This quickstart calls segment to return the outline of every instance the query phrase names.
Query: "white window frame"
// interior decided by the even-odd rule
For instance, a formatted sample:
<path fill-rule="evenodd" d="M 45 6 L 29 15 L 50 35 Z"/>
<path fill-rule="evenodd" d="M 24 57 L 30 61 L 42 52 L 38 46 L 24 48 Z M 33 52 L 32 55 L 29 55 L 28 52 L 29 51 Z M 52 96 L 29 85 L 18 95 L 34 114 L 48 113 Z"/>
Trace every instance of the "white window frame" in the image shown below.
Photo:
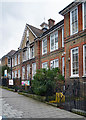
<path fill-rule="evenodd" d="M 28 64 L 27 67 L 27 79 L 29 79 L 30 75 L 30 64 Z"/>
<path fill-rule="evenodd" d="M 43 68 L 47 69 L 48 67 L 48 62 L 44 62 L 43 64 L 42 62 L 42 68 Z M 47 67 L 44 67 L 46 63 Z"/>
<path fill-rule="evenodd" d="M 31 48 L 31 57 L 29 58 L 34 58 L 34 46 Z M 32 57 L 32 52 L 33 52 L 33 56 Z M 32 50 L 33 50 L 33 51 L 32 51 Z"/>
<path fill-rule="evenodd" d="M 64 70 L 65 66 L 65 59 L 66 58 L 62 57 L 62 75 L 65 76 L 65 68 Z"/>
<path fill-rule="evenodd" d="M 59 59 L 53 59 L 55 60 L 50 61 L 50 66 L 51 70 L 53 68 L 59 67 Z M 55 62 L 58 61 L 58 65 L 56 66 Z M 54 63 L 54 66 L 52 68 L 51 63 Z"/>
<path fill-rule="evenodd" d="M 20 64 L 20 54 L 18 54 L 18 64 Z"/>
<path fill-rule="evenodd" d="M 15 67 L 17 64 L 17 55 L 15 55 Z"/>
<path fill-rule="evenodd" d="M 12 64 L 11 63 L 11 59 L 9 57 L 8 59 L 8 65 Z M 9 61 L 10 59 L 10 63 Z"/>
<path fill-rule="evenodd" d="M 71 77 L 79 77 L 79 48 L 77 47 L 73 48 L 71 50 Z M 74 49 L 78 49 L 78 74 L 73 74 L 72 67 L 73 69 L 73 64 L 72 66 L 73 61 L 72 52 Z"/>
<path fill-rule="evenodd" d="M 23 62 L 26 61 L 26 52 L 25 50 L 22 54 Z"/>
<path fill-rule="evenodd" d="M 71 35 L 76 34 L 78 31 L 78 7 L 76 7 L 70 11 L 70 31 Z M 72 10 L 73 12 L 76 8 L 77 10 L 77 31 L 73 33 L 72 28 Z"/>
<path fill-rule="evenodd" d="M 32 66 L 32 80 L 33 78 L 36 73 L 36 63 L 33 63 Z"/>
<path fill-rule="evenodd" d="M 83 16 L 83 30 L 86 29 L 85 27 L 84 20 L 84 4 L 86 3 L 82 3 L 82 10 L 83 14 L 82 12 Z"/>
<path fill-rule="evenodd" d="M 84 45 L 83 46 L 83 76 L 86 76 L 85 65 L 86 67 L 85 63 L 86 65 L 85 60 L 85 50 L 86 44 Z"/>
<path fill-rule="evenodd" d="M 20 78 L 20 68 L 18 71 L 18 78 Z"/>
<path fill-rule="evenodd" d="M 55 32 L 50 35 L 50 52 L 54 51 L 58 49 L 58 45 L 56 49 L 55 46 L 56 46 L 55 39 L 55 34 L 59 35 L 58 34 L 58 31 Z M 54 42 L 54 47 L 55 48 L 51 49 L 51 39 L 52 41 L 51 37 L 53 36 Z M 57 44 L 58 44 L 58 43 L 57 42 Z"/>
<path fill-rule="evenodd" d="M 62 29 L 62 47 L 64 47 L 64 26 Z"/>
<path fill-rule="evenodd" d="M 25 79 L 25 66 L 23 66 L 22 69 L 22 79 Z"/>
<path fill-rule="evenodd" d="M 29 32 L 28 28 L 26 33 L 27 41 L 29 40 Z"/>
<path fill-rule="evenodd" d="M 44 47 L 45 48 L 48 48 L 47 47 L 47 44 L 46 45 L 45 47 L 43 43 L 45 40 L 46 42 L 47 43 L 47 39 L 48 38 L 46 38 L 42 40 L 42 55 L 46 54 L 47 52 L 47 50 L 48 49 L 46 49 L 46 52 L 43 52 Z"/>
<path fill-rule="evenodd" d="M 15 71 L 15 78 L 17 78 L 17 71 Z"/>

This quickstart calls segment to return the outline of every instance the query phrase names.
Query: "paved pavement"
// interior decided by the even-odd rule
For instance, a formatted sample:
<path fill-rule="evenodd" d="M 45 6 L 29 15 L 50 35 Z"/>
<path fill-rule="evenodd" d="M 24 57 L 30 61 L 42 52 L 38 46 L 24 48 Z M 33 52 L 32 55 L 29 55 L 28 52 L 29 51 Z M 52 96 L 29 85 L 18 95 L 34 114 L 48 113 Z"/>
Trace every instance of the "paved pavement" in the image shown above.
<path fill-rule="evenodd" d="M 67 111 L 63 110 L 60 109 L 46 104 L 32 99 L 33 98 L 29 98 L 22 95 L 17 94 L 19 93 L 9 91 L 4 89 L 1 89 L 0 87 L 0 116 L 2 116 L 4 118 L 83 118 L 83 117 L 72 113 Z"/>

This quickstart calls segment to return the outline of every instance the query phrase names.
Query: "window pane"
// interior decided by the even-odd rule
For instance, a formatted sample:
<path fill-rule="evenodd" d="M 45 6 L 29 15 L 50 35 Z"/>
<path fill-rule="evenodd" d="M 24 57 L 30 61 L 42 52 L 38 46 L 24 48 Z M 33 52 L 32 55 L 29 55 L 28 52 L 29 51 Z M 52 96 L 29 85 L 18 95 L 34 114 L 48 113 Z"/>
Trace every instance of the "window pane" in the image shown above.
<path fill-rule="evenodd" d="M 56 60 L 55 61 L 55 67 L 59 67 L 58 63 L 58 59 Z"/>
<path fill-rule="evenodd" d="M 32 66 L 32 77 L 35 75 L 36 71 L 36 63 L 33 63 Z"/>
<path fill-rule="evenodd" d="M 58 49 L 58 33 L 56 33 L 55 36 L 55 49 Z"/>
<path fill-rule="evenodd" d="M 54 61 L 51 61 L 51 69 L 54 68 Z"/>
<path fill-rule="evenodd" d="M 42 68 L 47 68 L 47 62 L 46 62 L 42 64 Z"/>
<path fill-rule="evenodd" d="M 34 45 L 31 49 L 31 58 L 35 57 L 34 56 Z"/>
<path fill-rule="evenodd" d="M 72 23 L 71 21 L 72 25 L 71 23 L 72 29 L 72 34 L 76 33 L 78 30 L 78 20 L 77 9 L 74 9 L 71 13 L 72 19 Z"/>
<path fill-rule="evenodd" d="M 62 47 L 64 47 L 64 28 L 62 28 Z"/>
<path fill-rule="evenodd" d="M 47 53 L 47 39 L 46 39 L 44 40 L 43 41 L 43 47 L 42 45 L 43 50 L 43 54 L 46 53 Z"/>
<path fill-rule="evenodd" d="M 65 71 L 65 67 L 64 60 L 64 56 L 62 59 L 62 74 L 64 77 L 65 73 L 64 74 Z"/>
<path fill-rule="evenodd" d="M 25 79 L 25 67 L 22 67 L 22 79 Z"/>
<path fill-rule="evenodd" d="M 79 64 L 78 61 L 78 48 L 74 48 L 72 51 L 72 73 L 73 75 L 77 75 L 78 73 Z"/>
<path fill-rule="evenodd" d="M 27 79 L 29 79 L 30 75 L 30 65 L 27 65 Z"/>
<path fill-rule="evenodd" d="M 52 36 L 51 39 L 51 50 L 54 50 L 54 36 Z"/>

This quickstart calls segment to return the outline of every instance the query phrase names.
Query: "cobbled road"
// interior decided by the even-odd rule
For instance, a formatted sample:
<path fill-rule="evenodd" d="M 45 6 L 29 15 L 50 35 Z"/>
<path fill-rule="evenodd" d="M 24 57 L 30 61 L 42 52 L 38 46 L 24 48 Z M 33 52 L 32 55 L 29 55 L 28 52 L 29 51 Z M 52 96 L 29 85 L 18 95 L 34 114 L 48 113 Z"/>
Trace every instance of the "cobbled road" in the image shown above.
<path fill-rule="evenodd" d="M 41 102 L 35 100 L 31 98 L 26 97 L 15 92 L 13 92 L 3 89 L 0 88 L 0 116 L 2 116 L 4 118 L 83 118 L 83 117 L 72 113 L 58 108 L 51 106 Z"/>

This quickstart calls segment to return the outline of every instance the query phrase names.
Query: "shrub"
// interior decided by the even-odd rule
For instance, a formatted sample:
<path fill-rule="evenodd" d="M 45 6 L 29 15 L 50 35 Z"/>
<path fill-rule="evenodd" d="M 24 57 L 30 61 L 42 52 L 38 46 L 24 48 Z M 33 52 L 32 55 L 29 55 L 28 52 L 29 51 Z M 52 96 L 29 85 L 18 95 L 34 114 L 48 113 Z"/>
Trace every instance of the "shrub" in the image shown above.
<path fill-rule="evenodd" d="M 37 71 L 32 82 L 32 88 L 34 93 L 38 95 L 45 96 L 52 96 L 56 91 L 56 89 L 58 86 L 59 81 L 62 82 L 64 81 L 64 78 L 61 74 L 59 69 L 57 68 L 53 69 L 41 69 L 37 70 Z"/>

